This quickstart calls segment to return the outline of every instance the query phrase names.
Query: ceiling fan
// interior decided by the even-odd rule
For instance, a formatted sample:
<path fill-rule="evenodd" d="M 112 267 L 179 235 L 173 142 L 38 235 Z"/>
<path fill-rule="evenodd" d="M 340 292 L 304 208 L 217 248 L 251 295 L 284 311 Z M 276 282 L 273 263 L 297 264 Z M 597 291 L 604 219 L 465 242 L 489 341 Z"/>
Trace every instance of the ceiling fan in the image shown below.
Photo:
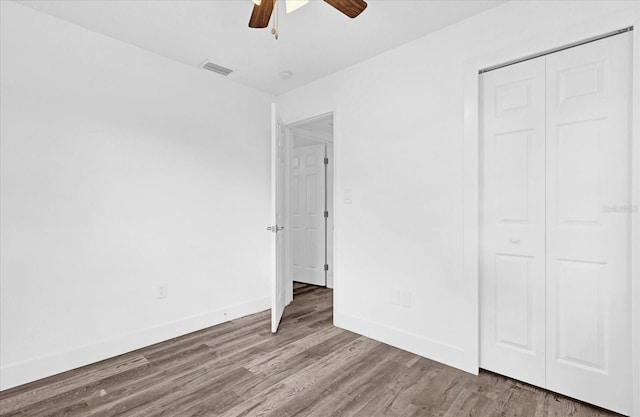
<path fill-rule="evenodd" d="M 249 25 L 250 28 L 266 28 L 269 24 L 272 14 L 274 14 L 274 8 L 279 0 L 253 0 L 254 4 L 253 10 L 250 18 Z M 366 9 L 367 5 L 366 1 L 362 0 L 323 0 L 350 18 L 355 18 Z M 307 4 L 309 0 L 285 0 L 286 12 L 289 13 Z M 276 10 L 272 32 L 278 40 L 277 25 L 277 11 Z"/>

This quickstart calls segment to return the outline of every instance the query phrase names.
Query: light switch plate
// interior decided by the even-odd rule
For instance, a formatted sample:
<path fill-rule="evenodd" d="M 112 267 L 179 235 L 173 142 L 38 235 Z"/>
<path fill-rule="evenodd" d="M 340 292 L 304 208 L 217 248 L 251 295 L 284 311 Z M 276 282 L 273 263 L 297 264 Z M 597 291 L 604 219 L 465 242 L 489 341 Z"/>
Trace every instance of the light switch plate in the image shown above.
<path fill-rule="evenodd" d="M 344 189 L 343 196 L 343 200 L 344 204 L 352 204 L 352 189 Z"/>

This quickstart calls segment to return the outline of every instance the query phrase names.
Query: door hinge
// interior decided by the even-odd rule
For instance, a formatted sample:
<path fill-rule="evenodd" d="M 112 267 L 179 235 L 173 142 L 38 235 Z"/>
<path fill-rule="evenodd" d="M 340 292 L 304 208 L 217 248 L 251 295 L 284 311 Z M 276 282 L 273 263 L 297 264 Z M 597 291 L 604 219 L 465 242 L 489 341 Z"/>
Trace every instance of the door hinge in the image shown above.
<path fill-rule="evenodd" d="M 329 212 L 328 211 L 324 211 L 324 217 L 327 218 L 328 218 L 329 214 Z"/>
<path fill-rule="evenodd" d="M 329 159 L 330 158 L 326 157 L 324 159 L 324 164 L 327 165 L 328 165 L 329 161 Z"/>
<path fill-rule="evenodd" d="M 324 267 L 324 271 L 328 271 L 329 269 L 329 268 L 328 264 L 325 264 Z"/>

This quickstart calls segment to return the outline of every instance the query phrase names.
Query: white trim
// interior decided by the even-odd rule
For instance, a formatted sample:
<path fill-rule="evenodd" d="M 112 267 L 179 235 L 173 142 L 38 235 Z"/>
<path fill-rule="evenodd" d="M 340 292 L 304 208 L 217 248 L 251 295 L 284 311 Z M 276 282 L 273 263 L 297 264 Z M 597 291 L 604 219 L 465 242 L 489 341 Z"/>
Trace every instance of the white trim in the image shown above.
<path fill-rule="evenodd" d="M 270 309 L 270 298 L 266 297 L 235 305 L 151 327 L 138 331 L 80 346 L 68 350 L 52 353 L 24 361 L 9 364 L 0 368 L 0 389 L 4 390 L 43 378 L 130 352 L 140 348 L 181 336 L 229 321 L 245 316 Z"/>
<path fill-rule="evenodd" d="M 463 362 L 465 352 L 462 348 L 399 329 L 391 326 L 353 316 L 346 314 L 339 313 L 334 316 L 334 325 L 336 326 L 415 354 L 456 368 L 460 368 L 459 364 Z"/>
<path fill-rule="evenodd" d="M 332 109 L 334 126 L 333 131 L 333 225 L 334 229 L 333 234 L 333 276 L 332 280 L 333 292 L 333 305 L 334 325 L 336 321 L 335 317 L 341 305 L 339 296 L 340 294 L 340 280 L 339 275 L 340 271 L 341 247 L 340 243 L 341 231 L 340 226 L 341 206 L 339 197 L 339 192 L 342 188 L 342 182 L 340 174 L 340 155 L 342 144 L 341 138 L 339 136 L 343 114 L 340 106 L 337 105 Z"/>
<path fill-rule="evenodd" d="M 338 150 L 337 141 L 338 123 L 338 111 L 336 107 L 312 116 L 303 118 L 297 121 L 285 124 L 285 128 L 293 134 L 298 133 L 308 138 L 319 142 L 333 145 L 333 157 L 331 163 L 333 170 L 333 214 L 332 212 L 333 220 L 333 265 L 329 265 L 332 270 L 332 278 L 330 282 L 327 276 L 327 287 L 334 289 L 333 296 L 334 301 L 333 304 L 334 322 L 335 318 L 337 301 L 337 292 L 335 282 L 337 281 L 338 267 L 338 229 L 337 224 L 339 213 L 337 195 L 338 185 L 338 165 L 337 160 Z M 311 132 L 297 127 L 307 123 L 328 117 L 332 115 L 334 124 L 332 140 L 328 140 L 324 135 L 316 132 Z M 288 258 L 287 262 L 289 274 L 288 282 L 292 283 L 292 271 L 291 258 Z M 287 252 L 291 254 L 291 240 L 289 240 Z M 290 158 L 287 158 L 287 166 L 290 166 Z M 293 292 L 291 285 L 291 295 Z M 290 298 L 293 299 L 293 294 Z"/>
<path fill-rule="evenodd" d="M 473 317 L 474 332 L 464 337 L 468 337 L 464 345 L 476 348 L 465 353 L 465 366 L 477 374 L 479 370 L 479 157 L 479 108 L 480 89 L 478 71 L 501 62 L 507 62 L 516 58 L 551 49 L 634 25 L 633 38 L 633 95 L 632 112 L 633 116 L 632 143 L 633 154 L 632 193 L 633 204 L 640 204 L 640 92 L 640 22 L 636 22 L 637 14 L 625 14 L 615 13 L 592 21 L 551 33 L 528 41 L 510 45 L 510 47 L 484 54 L 467 61 L 464 66 L 464 96 L 463 187 L 463 279 L 466 284 L 469 306 L 468 317 Z M 632 232 L 632 327 L 631 331 L 633 355 L 633 416 L 640 417 L 640 220 L 637 213 L 633 215 Z"/>
<path fill-rule="evenodd" d="M 291 217 L 290 209 L 291 205 L 291 195 L 290 191 L 291 183 L 291 161 L 293 146 L 293 134 L 292 129 L 287 125 L 283 125 L 285 144 L 285 187 L 286 191 L 285 196 L 285 226 L 286 240 L 285 249 L 286 281 L 287 288 L 286 291 L 286 305 L 290 304 L 293 300 L 293 273 L 292 256 Z"/>
<path fill-rule="evenodd" d="M 333 141 L 326 143 L 326 151 L 328 159 L 327 172 L 328 193 L 327 196 L 331 195 L 330 204 L 327 204 L 329 213 L 328 222 L 327 227 L 328 227 L 327 258 L 328 258 L 329 270 L 327 274 L 327 287 L 333 289 L 334 285 L 333 284 L 334 280 L 333 276 L 335 252 L 334 247 L 335 238 L 334 233 L 334 215 L 336 203 L 334 196 L 335 185 L 334 158 L 334 148 Z"/>
<path fill-rule="evenodd" d="M 636 354 L 632 355 L 633 371 L 633 390 L 634 394 L 633 403 L 633 416 L 640 417 L 640 214 L 637 210 L 632 216 L 632 240 L 631 244 L 632 262 L 631 268 L 632 284 L 632 351 Z M 631 201 L 633 207 L 640 208 L 640 20 L 634 23 L 632 50 L 632 133 L 632 189 Z"/>

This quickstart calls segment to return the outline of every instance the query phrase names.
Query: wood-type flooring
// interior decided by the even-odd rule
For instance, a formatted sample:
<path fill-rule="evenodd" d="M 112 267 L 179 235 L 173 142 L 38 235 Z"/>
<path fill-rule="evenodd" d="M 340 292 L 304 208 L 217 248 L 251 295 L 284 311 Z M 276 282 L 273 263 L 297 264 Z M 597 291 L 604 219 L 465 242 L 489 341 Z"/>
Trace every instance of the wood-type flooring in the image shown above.
<path fill-rule="evenodd" d="M 103 417 L 112 416 L 231 417 L 248 416 L 290 417 L 294 416 L 325 417 L 353 416 L 364 417 L 402 417 L 425 416 L 453 417 L 472 416 L 478 417 L 511 416 L 534 417 L 613 416 L 617 415 L 511 379 L 484 371 L 475 376 L 336 327 L 332 326 L 332 290 L 296 283 L 294 300 L 286 310 L 277 334 L 270 333 L 270 312 L 266 311 L 238 319 L 0 393 L 0 417 L 27 416 Z"/>

